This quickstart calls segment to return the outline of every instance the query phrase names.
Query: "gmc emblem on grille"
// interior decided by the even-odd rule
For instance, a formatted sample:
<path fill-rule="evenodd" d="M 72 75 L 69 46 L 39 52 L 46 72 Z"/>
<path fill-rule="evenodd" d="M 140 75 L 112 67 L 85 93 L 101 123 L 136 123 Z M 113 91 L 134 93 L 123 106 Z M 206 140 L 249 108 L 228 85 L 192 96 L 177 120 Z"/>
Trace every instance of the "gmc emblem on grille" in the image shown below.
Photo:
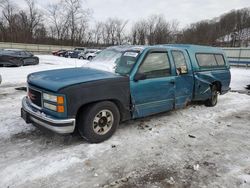
<path fill-rule="evenodd" d="M 36 100 L 36 96 L 30 92 L 28 92 L 28 95 L 31 100 Z"/>

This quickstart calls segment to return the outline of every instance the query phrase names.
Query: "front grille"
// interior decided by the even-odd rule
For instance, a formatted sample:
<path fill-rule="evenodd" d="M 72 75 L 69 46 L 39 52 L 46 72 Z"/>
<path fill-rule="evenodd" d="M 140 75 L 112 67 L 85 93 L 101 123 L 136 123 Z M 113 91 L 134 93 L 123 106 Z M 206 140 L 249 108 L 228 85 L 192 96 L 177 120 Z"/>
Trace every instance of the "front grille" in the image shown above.
<path fill-rule="evenodd" d="M 29 88 L 28 92 L 28 96 L 32 103 L 40 107 L 42 106 L 41 97 L 41 92 L 33 89 L 31 88 Z"/>

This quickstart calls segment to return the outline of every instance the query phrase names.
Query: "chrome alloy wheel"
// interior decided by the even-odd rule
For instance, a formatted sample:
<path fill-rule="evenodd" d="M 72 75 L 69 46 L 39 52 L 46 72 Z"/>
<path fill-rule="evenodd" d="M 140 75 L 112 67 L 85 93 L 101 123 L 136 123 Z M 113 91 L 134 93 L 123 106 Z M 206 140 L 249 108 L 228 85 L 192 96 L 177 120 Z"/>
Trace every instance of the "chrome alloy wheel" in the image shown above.
<path fill-rule="evenodd" d="M 213 106 L 216 105 L 218 98 L 218 92 L 219 91 L 216 90 L 212 91 L 211 101 Z"/>
<path fill-rule="evenodd" d="M 104 109 L 106 110 L 100 110 L 102 111 L 98 112 L 94 118 L 93 123 L 93 129 L 96 134 L 100 135 L 104 135 L 108 132 L 109 132 L 112 127 L 114 122 L 114 118 L 112 112 L 110 110 Z"/>

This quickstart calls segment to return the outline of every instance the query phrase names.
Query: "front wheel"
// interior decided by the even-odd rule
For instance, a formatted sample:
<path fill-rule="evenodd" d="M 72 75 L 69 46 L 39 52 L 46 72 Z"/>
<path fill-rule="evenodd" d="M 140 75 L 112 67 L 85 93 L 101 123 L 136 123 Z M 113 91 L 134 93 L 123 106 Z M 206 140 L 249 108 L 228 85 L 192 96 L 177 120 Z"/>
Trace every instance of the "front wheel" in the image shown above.
<path fill-rule="evenodd" d="M 120 119 L 120 115 L 119 111 L 117 107 L 114 103 L 107 101 L 103 101 L 105 102 L 94 103 L 96 104 L 91 105 L 84 110 L 80 112 L 79 116 L 78 117 L 78 122 L 77 124 L 80 135 L 88 141 L 88 142 L 93 143 L 99 143 L 104 141 L 111 137 L 115 131 L 119 123 Z"/>
<path fill-rule="evenodd" d="M 211 88 L 211 95 L 209 99 L 207 99 L 207 101 L 205 103 L 206 106 L 211 107 L 216 106 L 216 105 L 218 101 L 218 91 L 216 85 L 212 85 Z"/>

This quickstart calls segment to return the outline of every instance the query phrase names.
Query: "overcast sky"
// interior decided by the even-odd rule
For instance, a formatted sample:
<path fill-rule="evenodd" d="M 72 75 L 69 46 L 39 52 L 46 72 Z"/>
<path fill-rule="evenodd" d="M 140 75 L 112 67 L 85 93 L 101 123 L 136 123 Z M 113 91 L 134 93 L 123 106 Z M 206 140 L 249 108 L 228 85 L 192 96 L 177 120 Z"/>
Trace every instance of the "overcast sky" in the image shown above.
<path fill-rule="evenodd" d="M 102 21 L 109 17 L 116 17 L 129 20 L 129 25 L 141 18 L 145 18 L 153 14 L 163 14 L 169 22 L 175 19 L 179 21 L 181 27 L 184 27 L 191 23 L 206 19 L 210 19 L 216 17 L 233 9 L 238 9 L 246 7 L 250 7 L 250 0 L 83 0 L 83 7 L 91 9 L 93 12 L 93 19 L 98 21 Z M 45 7 L 49 2 L 60 1 L 58 0 L 37 0 L 37 2 L 40 6 Z M 15 0 L 15 3 L 22 5 L 23 0 Z"/>

